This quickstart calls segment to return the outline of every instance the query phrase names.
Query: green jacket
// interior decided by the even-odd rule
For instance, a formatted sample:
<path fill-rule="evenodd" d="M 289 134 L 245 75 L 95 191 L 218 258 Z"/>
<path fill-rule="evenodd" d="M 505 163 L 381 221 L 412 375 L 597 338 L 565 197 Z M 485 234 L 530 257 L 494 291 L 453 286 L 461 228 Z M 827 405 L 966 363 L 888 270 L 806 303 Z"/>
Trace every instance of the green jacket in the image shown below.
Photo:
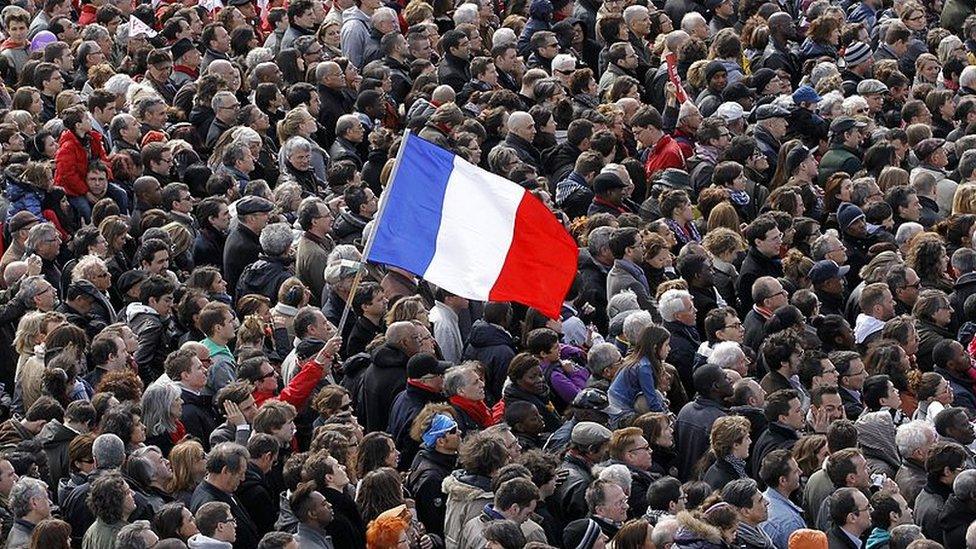
<path fill-rule="evenodd" d="M 822 188 L 830 176 L 839 171 L 843 171 L 852 177 L 861 167 L 862 163 L 858 152 L 850 149 L 842 144 L 833 144 L 827 152 L 822 158 L 819 165 L 818 179 L 818 183 Z"/>
<path fill-rule="evenodd" d="M 116 546 L 116 537 L 119 531 L 127 524 L 124 520 L 113 524 L 108 524 L 100 519 L 96 519 L 86 532 L 83 538 L 82 545 L 82 549 L 114 549 Z"/>

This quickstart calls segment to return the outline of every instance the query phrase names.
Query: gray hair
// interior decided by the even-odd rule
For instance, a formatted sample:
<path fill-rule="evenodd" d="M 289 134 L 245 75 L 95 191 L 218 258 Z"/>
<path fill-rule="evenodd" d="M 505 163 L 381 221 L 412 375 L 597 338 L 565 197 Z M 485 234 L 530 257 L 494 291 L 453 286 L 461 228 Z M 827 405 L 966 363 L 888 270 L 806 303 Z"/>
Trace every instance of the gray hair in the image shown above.
<path fill-rule="evenodd" d="M 590 232 L 587 238 L 587 250 L 591 256 L 596 256 L 605 248 L 609 245 L 610 238 L 615 229 L 609 226 L 602 226 L 594 229 Z"/>
<path fill-rule="evenodd" d="M 226 166 L 233 167 L 238 162 L 243 160 L 246 156 L 250 149 L 248 143 L 243 140 L 234 140 L 227 146 L 222 155 L 221 162 Z"/>
<path fill-rule="evenodd" d="M 348 263 L 353 261 L 358 265 L 362 260 L 362 256 L 358 249 L 353 245 L 349 244 L 336 245 L 327 257 L 327 265 L 324 276 L 327 284 L 334 285 L 344 279 L 354 277 L 357 269 Z"/>
<path fill-rule="evenodd" d="M 27 261 L 18 260 L 9 262 L 3 272 L 3 279 L 7 287 L 11 287 L 26 274 L 28 266 Z"/>
<path fill-rule="evenodd" d="M 914 541 L 924 538 L 921 527 L 915 524 L 901 524 L 891 529 L 890 534 L 889 549 L 905 549 Z M 976 544 L 970 544 L 970 535 L 969 533 L 972 528 L 968 528 L 966 533 L 967 547 L 976 547 Z M 976 530 L 974 530 L 974 536 L 976 536 Z"/>
<path fill-rule="evenodd" d="M 636 310 L 640 308 L 636 293 L 631 290 L 624 290 L 615 295 L 608 300 L 607 313 L 610 319 L 623 312 Z"/>
<path fill-rule="evenodd" d="M 834 90 L 823 95 L 817 106 L 817 112 L 822 115 L 825 114 L 829 114 L 833 109 L 836 104 L 842 104 L 844 99 L 843 95 L 838 91 Z"/>
<path fill-rule="evenodd" d="M 227 91 L 218 91 L 213 97 L 211 101 L 211 108 L 215 111 L 225 106 L 225 104 L 230 102 L 236 99 L 235 95 L 231 92 Z"/>
<path fill-rule="evenodd" d="M 282 146 L 281 152 L 284 158 L 290 158 L 291 155 L 299 151 L 311 153 L 313 149 L 311 143 L 304 137 L 296 135 L 288 139 Z"/>
<path fill-rule="evenodd" d="M 335 132 L 337 136 L 342 136 L 357 125 L 361 125 L 362 123 L 358 116 L 353 114 L 346 114 L 339 117 L 336 123 Z"/>
<path fill-rule="evenodd" d="M 173 383 L 160 383 L 148 386 L 143 395 L 141 401 L 141 406 L 143 413 L 142 419 L 146 427 L 148 436 L 155 436 L 173 432 L 176 428 L 176 422 L 169 412 L 172 404 L 181 394 L 180 389 Z"/>
<path fill-rule="evenodd" d="M 336 63 L 332 61 L 325 61 L 316 65 L 315 70 L 315 78 L 318 83 L 327 76 L 329 76 L 335 73 L 341 73 L 342 71 L 341 67 Z"/>
<path fill-rule="evenodd" d="M 708 358 L 707 363 L 719 366 L 724 369 L 730 368 L 740 361 L 741 358 L 745 356 L 743 350 L 737 342 L 731 341 L 725 341 L 715 345 L 712 350 Z"/>
<path fill-rule="evenodd" d="M 479 9 L 477 5 L 470 3 L 464 3 L 457 7 L 454 12 L 453 19 L 455 26 L 466 23 L 474 23 L 479 18 Z"/>
<path fill-rule="evenodd" d="M 150 109 L 160 105 L 165 107 L 166 105 L 165 101 L 157 95 L 146 95 L 135 102 L 130 112 L 138 119 L 142 119 Z M 231 92 L 223 92 L 228 94 Z"/>
<path fill-rule="evenodd" d="M 385 337 L 388 343 L 397 343 L 401 340 L 411 336 L 411 335 L 416 333 L 416 325 L 409 321 L 400 321 L 392 323 L 388 326 L 385 333 Z"/>
<path fill-rule="evenodd" d="M 115 549 L 149 549 L 143 533 L 148 532 L 153 533 L 149 521 L 145 520 L 138 520 L 121 528 L 116 537 L 116 542 Z"/>
<path fill-rule="evenodd" d="M 898 450 L 902 457 L 906 459 L 917 450 L 930 442 L 937 439 L 937 434 L 933 424 L 923 420 L 913 420 L 898 427 L 896 433 L 895 440 Z"/>
<path fill-rule="evenodd" d="M 976 500 L 976 470 L 969 469 L 960 473 L 955 479 L 952 486 L 953 494 L 958 498 L 964 501 L 969 501 Z"/>
<path fill-rule="evenodd" d="M 502 27 L 495 31 L 492 36 L 492 48 L 502 45 L 510 45 L 514 47 L 516 45 L 517 39 L 513 29 L 506 27 Z"/>
<path fill-rule="evenodd" d="M 594 471 L 599 479 L 606 480 L 618 485 L 624 492 L 630 494 L 633 478 L 627 466 L 623 464 L 619 463 L 606 466 L 602 468 L 596 467 Z"/>
<path fill-rule="evenodd" d="M 958 275 L 967 274 L 976 271 L 976 252 L 972 248 L 964 247 L 955 251 L 951 258 L 951 265 L 952 267 Z"/>
<path fill-rule="evenodd" d="M 690 34 L 696 25 L 702 23 L 706 23 L 705 18 L 700 13 L 691 11 L 685 14 L 680 23 L 681 30 L 682 30 Z"/>
<path fill-rule="evenodd" d="M 145 458 L 147 462 L 153 465 L 152 476 L 154 477 L 159 474 L 159 472 L 150 460 L 146 456 L 152 452 L 158 453 L 160 457 L 166 457 L 158 446 L 152 445 L 147 445 L 134 450 L 131 454 L 131 458 Z"/>
<path fill-rule="evenodd" d="M 925 230 L 921 224 L 914 222 L 903 222 L 898 228 L 895 237 L 896 243 L 899 247 L 905 244 L 912 239 L 911 238 Z M 974 166 L 976 166 L 976 151 L 973 151 Z"/>
<path fill-rule="evenodd" d="M 393 22 L 397 20 L 396 12 L 392 8 L 386 7 L 381 7 L 376 9 L 372 16 L 371 21 L 374 27 L 377 27 L 380 23 L 387 22 Z"/>
<path fill-rule="evenodd" d="M 36 497 L 40 497 L 47 498 L 47 491 L 48 487 L 46 483 L 37 479 L 25 476 L 19 478 L 12 488 L 8 497 L 8 503 L 11 511 L 15 518 L 22 518 L 28 514 L 31 510 L 31 500 Z"/>
<path fill-rule="evenodd" d="M 267 48 L 259 47 L 249 51 L 245 59 L 245 63 L 249 71 L 251 71 L 261 63 L 272 62 L 274 58 L 272 51 Z"/>
<path fill-rule="evenodd" d="M 473 361 L 463 363 L 459 366 L 448 369 L 444 376 L 443 389 L 445 396 L 450 397 L 458 394 L 462 387 L 469 383 L 469 374 L 478 375 L 477 371 L 478 363 Z"/>
<path fill-rule="evenodd" d="M 654 323 L 653 319 L 649 312 L 644 310 L 639 310 L 629 315 L 624 321 L 622 331 L 623 336 L 630 342 L 635 342 L 639 340 L 640 335 L 646 328 Z"/>
<path fill-rule="evenodd" d="M 615 363 L 620 359 L 621 353 L 613 343 L 602 342 L 591 347 L 587 355 L 587 365 L 590 370 L 594 372 L 601 372 Z"/>
<path fill-rule="evenodd" d="M 840 74 L 838 68 L 833 63 L 825 62 L 821 62 L 813 67 L 810 74 L 810 84 L 814 87 L 823 79 L 832 76 Z M 831 93 L 837 93 L 842 100 L 844 98 L 836 91 Z"/>
<path fill-rule="evenodd" d="M 747 508 L 752 506 L 752 498 L 758 490 L 758 486 L 755 480 L 747 478 L 737 479 L 725 485 L 721 491 L 722 500 L 728 503 L 734 507 L 743 508 Z"/>
<path fill-rule="evenodd" d="M 676 519 L 671 517 L 660 519 L 654 527 L 651 536 L 651 541 L 655 547 L 663 547 L 673 542 L 674 536 L 680 525 Z"/>
<path fill-rule="evenodd" d="M 132 115 L 127 113 L 120 113 L 113 117 L 109 125 L 110 134 L 117 135 L 122 131 L 123 127 L 127 126 L 136 121 Z"/>
<path fill-rule="evenodd" d="M 124 463 L 126 455 L 125 445 L 119 436 L 111 433 L 100 434 L 94 441 L 92 448 L 92 454 L 97 468 L 102 470 L 119 468 Z"/>
<path fill-rule="evenodd" d="M 16 295 L 17 300 L 30 307 L 33 307 L 33 299 L 46 290 L 42 283 L 47 283 L 46 279 L 40 275 L 35 275 L 24 279 Z"/>
<path fill-rule="evenodd" d="M 110 93 L 116 96 L 125 95 L 129 88 L 134 82 L 130 76 L 122 73 L 117 73 L 109 78 L 104 85 L 103 88 Z"/>
<path fill-rule="evenodd" d="M 627 25 L 629 25 L 638 17 L 643 14 L 647 14 L 649 9 L 645 6 L 636 5 L 632 5 L 624 9 L 623 14 L 623 18 Z"/>
<path fill-rule="evenodd" d="M 285 223 L 273 223 L 264 227 L 259 237 L 262 250 L 267 254 L 271 256 L 276 257 L 285 255 L 291 246 L 293 239 L 291 227 Z"/>
<path fill-rule="evenodd" d="M 94 255 L 86 255 L 80 258 L 71 272 L 72 278 L 76 280 L 84 279 L 91 282 L 93 281 L 90 275 L 92 270 L 97 267 L 107 268 L 104 260 Z"/>
<path fill-rule="evenodd" d="M 507 171 L 505 170 L 505 166 L 513 161 L 520 161 L 515 150 L 502 144 L 492 148 L 488 155 L 488 164 L 492 171 L 500 174 L 507 175 Z"/>
<path fill-rule="evenodd" d="M 79 37 L 84 41 L 96 41 L 100 38 L 110 37 L 110 34 L 107 28 L 97 23 L 93 23 L 84 26 L 81 30 Z"/>
<path fill-rule="evenodd" d="M 52 235 L 57 235 L 57 229 L 51 222 L 44 222 L 37 224 L 30 229 L 25 243 L 26 248 L 33 250 L 36 250 L 38 245 L 44 240 L 49 238 Z"/>
<path fill-rule="evenodd" d="M 960 158 L 958 168 L 961 176 L 966 180 L 970 179 L 974 171 L 976 171 L 976 149 L 970 149 L 965 151 Z M 976 65 L 972 68 L 976 69 Z"/>
<path fill-rule="evenodd" d="M 684 290 L 674 289 L 667 291 L 659 298 L 658 309 L 662 319 L 666 322 L 671 322 L 675 320 L 675 315 L 686 310 L 685 299 L 692 301 L 690 293 Z"/>
<path fill-rule="evenodd" d="M 961 87 L 970 87 L 968 88 L 976 87 L 976 66 L 969 65 L 964 68 L 959 78 L 959 82 Z"/>
<path fill-rule="evenodd" d="M 223 442 L 213 447 L 206 457 L 206 469 L 207 473 L 220 474 L 225 467 L 228 471 L 235 472 L 240 471 L 247 466 L 246 463 L 250 456 L 247 448 L 236 443 L 232 442 Z"/>

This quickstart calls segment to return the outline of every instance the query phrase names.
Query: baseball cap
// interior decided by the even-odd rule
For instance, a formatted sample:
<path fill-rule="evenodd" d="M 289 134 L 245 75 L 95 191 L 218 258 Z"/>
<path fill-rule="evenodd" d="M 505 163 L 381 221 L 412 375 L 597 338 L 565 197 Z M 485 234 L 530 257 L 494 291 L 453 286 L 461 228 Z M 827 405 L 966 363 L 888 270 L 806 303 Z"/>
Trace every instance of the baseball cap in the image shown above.
<path fill-rule="evenodd" d="M 808 275 L 811 280 L 814 284 L 819 284 L 833 278 L 843 278 L 851 268 L 848 266 L 840 266 L 832 260 L 822 260 L 815 263 Z"/>

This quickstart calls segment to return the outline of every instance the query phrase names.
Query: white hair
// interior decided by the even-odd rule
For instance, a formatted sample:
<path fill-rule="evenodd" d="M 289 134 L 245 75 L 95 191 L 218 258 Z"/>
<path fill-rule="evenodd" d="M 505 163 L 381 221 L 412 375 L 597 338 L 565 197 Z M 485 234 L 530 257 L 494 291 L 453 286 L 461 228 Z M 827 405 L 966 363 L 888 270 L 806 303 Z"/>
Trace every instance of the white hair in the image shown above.
<path fill-rule="evenodd" d="M 560 53 L 554 57 L 551 65 L 553 70 L 570 70 L 576 68 L 577 61 L 575 57 L 569 54 Z"/>
<path fill-rule="evenodd" d="M 665 292 L 660 298 L 658 304 L 658 309 L 662 319 L 666 322 L 671 322 L 675 320 L 675 315 L 686 310 L 685 299 L 692 300 L 690 293 L 684 290 L 673 289 Z"/>
<path fill-rule="evenodd" d="M 454 9 L 453 20 L 456 26 L 465 23 L 473 23 L 478 20 L 479 14 L 479 7 L 472 3 L 464 3 Z"/>
<path fill-rule="evenodd" d="M 853 95 L 844 99 L 842 103 L 842 109 L 844 114 L 848 116 L 854 116 L 857 110 L 868 109 L 868 104 L 865 98 L 857 95 Z"/>
<path fill-rule="evenodd" d="M 648 311 L 642 310 L 631 313 L 624 321 L 622 331 L 622 333 L 628 342 L 637 342 L 640 335 L 645 328 L 653 324 L 653 319 Z"/>
<path fill-rule="evenodd" d="M 251 71 L 261 63 L 273 61 L 274 55 L 270 49 L 262 47 L 258 47 L 247 53 L 245 63 L 249 72 Z"/>
<path fill-rule="evenodd" d="M 606 466 L 595 471 L 598 478 L 602 480 L 606 480 L 618 485 L 626 493 L 630 493 L 633 478 L 627 466 L 623 464 L 619 463 Z"/>
<path fill-rule="evenodd" d="M 623 12 L 623 18 L 626 24 L 630 25 L 634 19 L 640 16 L 640 15 L 649 13 L 649 9 L 645 6 L 637 5 L 633 5 L 627 7 Z"/>
<path fill-rule="evenodd" d="M 372 14 L 372 22 L 374 26 L 384 22 L 392 22 L 397 20 L 396 12 L 392 8 L 386 7 L 380 7 Z"/>
<path fill-rule="evenodd" d="M 915 222 L 906 222 L 899 225 L 895 237 L 896 243 L 899 247 L 905 244 L 915 235 L 924 231 L 924 227 L 920 224 Z"/>
<path fill-rule="evenodd" d="M 631 290 L 623 290 L 609 299 L 607 309 L 607 315 L 611 318 L 623 312 L 639 309 L 639 303 L 636 294 Z"/>
<path fill-rule="evenodd" d="M 964 501 L 976 500 L 976 470 L 969 469 L 960 473 L 953 482 L 952 486 L 953 494 L 958 498 Z"/>
<path fill-rule="evenodd" d="M 976 66 L 972 65 L 967 65 L 963 70 L 959 78 L 960 86 L 965 87 L 972 88 L 976 87 Z"/>
<path fill-rule="evenodd" d="M 118 73 L 109 78 L 104 84 L 103 88 L 110 93 L 117 96 L 126 94 L 127 91 L 134 81 L 128 74 Z"/>
<path fill-rule="evenodd" d="M 724 341 L 715 345 L 707 360 L 708 364 L 716 365 L 724 369 L 733 367 L 744 355 L 742 349 L 738 343 L 733 341 Z"/>
<path fill-rule="evenodd" d="M 841 92 L 834 90 L 821 96 L 821 100 L 817 106 L 817 112 L 822 115 L 825 114 L 829 114 L 833 109 L 836 104 L 843 102 L 844 98 Z"/>
<path fill-rule="evenodd" d="M 509 131 L 513 131 L 527 124 L 534 124 L 534 120 L 528 112 L 522 111 L 515 111 L 510 114 L 507 127 Z"/>
<path fill-rule="evenodd" d="M 680 24 L 681 30 L 690 33 L 697 25 L 706 23 L 705 18 L 698 12 L 690 11 L 682 19 Z"/>
<path fill-rule="evenodd" d="M 814 66 L 810 74 L 810 85 L 815 88 L 821 80 L 828 77 L 840 74 L 839 70 L 834 63 L 826 62 L 821 62 Z"/>
<path fill-rule="evenodd" d="M 937 434 L 933 425 L 927 421 L 921 420 L 913 420 L 898 427 L 896 432 L 895 441 L 902 458 L 906 459 L 911 456 L 914 452 L 937 438 Z"/>
<path fill-rule="evenodd" d="M 515 46 L 517 42 L 517 38 L 513 29 L 506 27 L 502 27 L 495 31 L 492 36 L 492 47 L 509 44 Z"/>

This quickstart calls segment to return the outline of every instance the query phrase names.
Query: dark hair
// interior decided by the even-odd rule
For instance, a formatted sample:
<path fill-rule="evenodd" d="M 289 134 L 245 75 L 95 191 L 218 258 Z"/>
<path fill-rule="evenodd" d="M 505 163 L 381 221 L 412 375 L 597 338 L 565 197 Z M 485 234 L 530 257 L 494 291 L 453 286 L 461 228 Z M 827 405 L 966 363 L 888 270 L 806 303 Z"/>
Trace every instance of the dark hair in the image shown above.
<path fill-rule="evenodd" d="M 779 478 L 789 475 L 791 468 L 789 463 L 793 458 L 789 450 L 783 449 L 770 451 L 762 460 L 759 476 L 765 485 L 776 488 L 779 484 Z"/>

